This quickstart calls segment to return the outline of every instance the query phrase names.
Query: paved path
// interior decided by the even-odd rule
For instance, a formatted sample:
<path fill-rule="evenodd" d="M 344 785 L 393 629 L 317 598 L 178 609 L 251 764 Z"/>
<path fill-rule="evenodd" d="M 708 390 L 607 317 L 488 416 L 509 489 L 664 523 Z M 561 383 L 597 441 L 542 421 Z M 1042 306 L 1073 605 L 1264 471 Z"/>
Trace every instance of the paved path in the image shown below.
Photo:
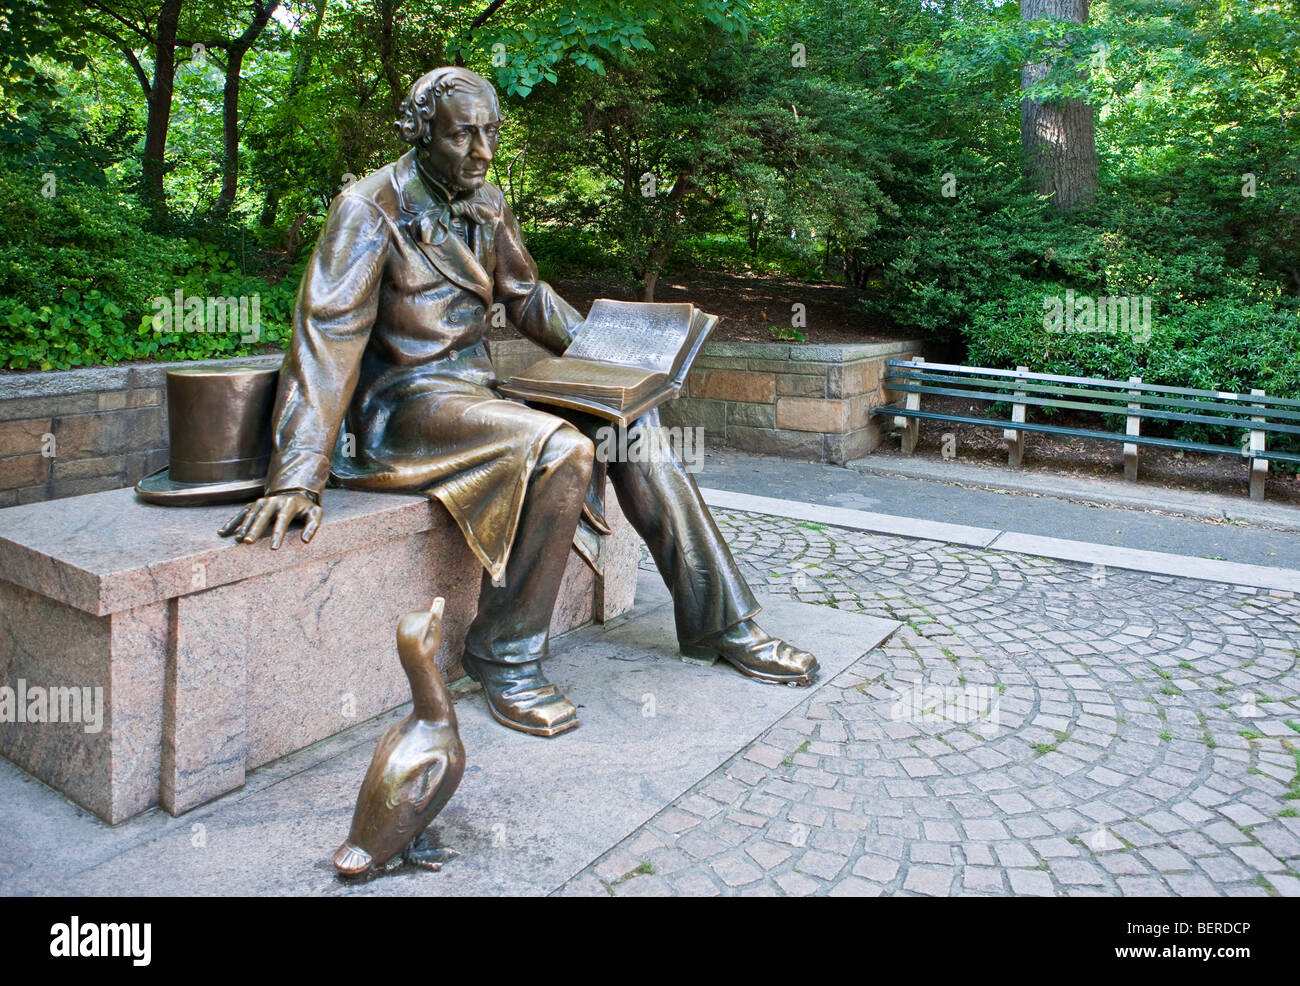
<path fill-rule="evenodd" d="M 741 752 L 568 883 L 560 892 L 573 895 L 838 894 L 1300 895 L 1300 668 L 1300 604 L 1292 594 L 1087 566 L 1030 556 L 832 528 L 812 522 L 718 510 L 715 514 L 751 584 L 813 603 L 904 621 L 905 627 L 804 701 Z"/>
<path fill-rule="evenodd" d="M 701 486 L 770 497 L 826 504 L 906 517 L 1074 539 L 1086 542 L 1300 570 L 1300 538 L 1294 530 L 1281 530 L 1234 521 L 1212 521 L 1137 509 L 1124 509 L 1070 500 L 1068 496 L 1126 503 L 1145 494 L 1148 505 L 1174 511 L 1187 501 L 1236 504 L 1235 518 L 1260 517 L 1263 524 L 1274 523 L 1279 516 L 1300 518 L 1300 510 L 1272 503 L 1263 511 L 1243 494 L 1238 500 L 1185 493 L 1172 498 L 1158 489 L 1121 483 L 1050 481 L 1039 473 L 986 470 L 960 472 L 946 463 L 929 478 L 866 473 L 851 469 L 718 449 L 706 454 L 697 480 Z M 1028 488 L 1041 481 L 1042 493 L 1015 492 L 954 482 L 961 475 L 974 484 L 980 478 L 1022 483 Z M 908 466 L 906 461 L 880 459 L 881 468 Z M 1067 497 L 1048 495 L 1049 490 L 1062 491 Z"/>

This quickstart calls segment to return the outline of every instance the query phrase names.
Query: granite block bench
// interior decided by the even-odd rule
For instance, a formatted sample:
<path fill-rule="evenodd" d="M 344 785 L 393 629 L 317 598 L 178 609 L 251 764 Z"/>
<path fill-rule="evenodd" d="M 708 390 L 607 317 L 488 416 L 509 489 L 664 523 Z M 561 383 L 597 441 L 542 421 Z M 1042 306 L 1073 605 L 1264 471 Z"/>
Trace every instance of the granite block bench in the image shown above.
<path fill-rule="evenodd" d="M 308 546 L 294 534 L 278 552 L 264 540 L 250 547 L 216 536 L 234 507 L 165 508 L 139 502 L 129 488 L 0 509 L 0 754 L 113 825 L 158 804 L 174 816 L 242 785 L 247 772 L 408 701 L 410 691 L 397 659 L 393 632 L 402 613 L 427 608 L 434 594 L 446 597 L 446 631 L 438 664 L 449 681 L 459 677 L 464 634 L 477 606 L 481 569 L 446 509 L 417 495 L 327 491 L 325 523 Z M 612 528 L 601 578 L 571 553 L 554 614 L 553 634 L 630 611 L 634 600 L 640 544 L 609 490 L 607 518 Z"/>

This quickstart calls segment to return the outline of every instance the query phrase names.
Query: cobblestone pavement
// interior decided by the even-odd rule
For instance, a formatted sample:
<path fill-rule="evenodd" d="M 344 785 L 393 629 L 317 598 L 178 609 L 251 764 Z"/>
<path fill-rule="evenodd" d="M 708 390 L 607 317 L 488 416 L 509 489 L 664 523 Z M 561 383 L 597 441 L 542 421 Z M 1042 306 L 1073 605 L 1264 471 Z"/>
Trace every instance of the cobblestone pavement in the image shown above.
<path fill-rule="evenodd" d="M 1181 895 L 1300 896 L 1300 773 L 1300 602 L 1291 595 L 843 530 L 776 517 L 714 512 L 752 586 L 814 603 L 903 621 L 906 626 L 816 692 L 743 751 L 560 889 L 563 895 Z"/>

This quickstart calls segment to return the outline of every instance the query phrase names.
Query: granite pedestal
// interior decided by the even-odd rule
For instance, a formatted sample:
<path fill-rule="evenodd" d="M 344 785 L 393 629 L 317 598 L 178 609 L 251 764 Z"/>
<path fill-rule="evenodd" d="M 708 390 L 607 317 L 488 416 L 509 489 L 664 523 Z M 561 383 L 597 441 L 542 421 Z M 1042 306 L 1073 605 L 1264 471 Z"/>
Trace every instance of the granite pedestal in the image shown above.
<path fill-rule="evenodd" d="M 393 632 L 402 613 L 427 608 L 434 594 L 446 597 L 446 630 L 438 664 L 448 680 L 459 677 L 464 634 L 476 610 L 481 569 L 445 508 L 420 496 L 328 490 L 325 523 L 308 546 L 294 532 L 278 552 L 265 539 L 250 547 L 216 536 L 233 507 L 176 508 L 145 505 L 124 489 L 0 510 L 0 754 L 113 825 L 160 803 L 173 816 L 242 786 L 247 772 L 409 701 L 409 688 L 397 659 Z M 612 529 L 600 578 L 574 553 L 566 569 L 551 629 L 557 633 L 618 616 L 634 604 L 639 543 L 610 492 L 606 503 Z"/>

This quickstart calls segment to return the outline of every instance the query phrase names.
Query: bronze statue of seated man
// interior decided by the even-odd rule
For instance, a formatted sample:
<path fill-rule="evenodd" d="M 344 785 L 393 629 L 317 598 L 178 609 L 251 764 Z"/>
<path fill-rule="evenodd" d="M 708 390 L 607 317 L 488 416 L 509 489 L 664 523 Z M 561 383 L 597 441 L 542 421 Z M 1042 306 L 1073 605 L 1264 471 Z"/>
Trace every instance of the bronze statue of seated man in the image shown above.
<path fill-rule="evenodd" d="M 692 658 L 718 657 L 758 680 L 807 686 L 819 669 L 814 657 L 766 634 L 754 620 L 760 608 L 727 549 L 690 474 L 675 454 L 596 465 L 592 437 L 597 419 L 551 413 L 502 398 L 484 343 L 493 305 L 502 304 L 512 326 L 555 354 L 563 353 L 582 317 L 539 277 L 502 191 L 486 181 L 502 120 L 495 90 L 481 75 L 447 66 L 419 78 L 404 105 L 397 128 L 412 148 L 395 162 L 348 186 L 335 199 L 300 286 L 291 345 L 280 376 L 273 421 L 274 447 L 265 496 L 240 511 L 221 531 L 250 544 L 269 531 L 278 550 L 293 522 L 304 520 L 303 541 L 310 541 L 322 521 L 321 493 L 331 475 L 339 485 L 360 489 L 421 491 L 445 504 L 485 569 L 477 615 L 467 633 L 464 667 L 484 690 L 492 716 L 509 727 L 549 737 L 578 725 L 576 709 L 543 675 L 549 625 L 567 556 L 580 522 L 599 532 L 605 522 L 588 490 L 594 467 L 606 467 L 623 512 L 647 545 L 671 592 L 681 653 Z M 658 411 L 651 411 L 633 427 L 658 427 Z"/>

